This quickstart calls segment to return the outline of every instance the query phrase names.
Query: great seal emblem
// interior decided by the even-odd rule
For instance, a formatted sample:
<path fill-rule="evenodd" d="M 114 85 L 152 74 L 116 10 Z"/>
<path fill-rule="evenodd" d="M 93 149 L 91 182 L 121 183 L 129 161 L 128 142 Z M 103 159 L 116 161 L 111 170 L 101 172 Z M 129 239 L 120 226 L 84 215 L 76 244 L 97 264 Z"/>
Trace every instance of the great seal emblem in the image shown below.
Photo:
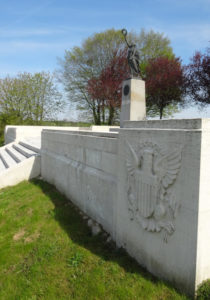
<path fill-rule="evenodd" d="M 153 232 L 159 232 L 163 229 L 166 233 L 165 238 L 166 240 L 168 234 L 172 234 L 175 229 L 174 223 L 173 221 L 176 215 L 179 203 L 175 197 L 170 191 L 170 187 L 174 184 L 181 166 L 181 148 L 176 148 L 172 150 L 166 150 L 162 149 L 156 144 L 149 141 L 144 141 L 134 148 L 127 141 L 127 148 L 126 163 L 128 174 L 128 187 L 127 191 L 128 195 L 128 207 L 131 220 L 137 220 L 145 230 Z"/>

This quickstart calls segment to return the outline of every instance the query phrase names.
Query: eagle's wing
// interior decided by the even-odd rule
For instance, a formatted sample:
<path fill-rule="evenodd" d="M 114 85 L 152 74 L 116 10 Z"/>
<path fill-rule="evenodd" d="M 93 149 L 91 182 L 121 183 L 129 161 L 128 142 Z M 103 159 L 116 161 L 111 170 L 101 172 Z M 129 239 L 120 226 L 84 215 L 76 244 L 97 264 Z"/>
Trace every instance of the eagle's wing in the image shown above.
<path fill-rule="evenodd" d="M 173 184 L 173 183 L 175 180 L 181 165 L 181 149 L 176 149 L 174 150 L 168 154 L 165 155 L 161 158 L 155 162 L 154 167 L 154 171 L 158 176 L 162 184 L 163 188 L 167 189 L 169 185 Z"/>
<path fill-rule="evenodd" d="M 139 167 L 140 161 L 136 153 L 133 148 L 132 148 L 128 142 L 127 141 L 126 156 L 126 163 L 127 169 L 129 173 L 131 176 L 134 175 L 135 172 L 138 167 Z"/>

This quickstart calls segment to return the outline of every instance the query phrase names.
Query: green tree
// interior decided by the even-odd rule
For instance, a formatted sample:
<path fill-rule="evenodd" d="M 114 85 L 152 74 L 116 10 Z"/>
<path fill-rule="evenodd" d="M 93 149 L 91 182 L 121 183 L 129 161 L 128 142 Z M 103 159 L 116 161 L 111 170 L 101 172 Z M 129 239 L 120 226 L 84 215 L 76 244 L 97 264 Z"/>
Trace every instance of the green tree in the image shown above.
<path fill-rule="evenodd" d="M 86 113 L 86 115 L 91 116 L 95 124 L 99 124 L 103 123 L 103 115 L 101 102 L 96 99 L 92 99 L 90 95 L 87 91 L 87 83 L 93 78 L 99 77 L 101 74 L 115 57 L 121 51 L 127 47 L 125 43 L 124 38 L 120 30 L 110 29 L 103 32 L 95 34 L 85 40 L 80 47 L 74 47 L 70 50 L 66 50 L 65 53 L 64 58 L 59 60 L 60 69 L 58 71 L 60 81 L 63 83 L 68 96 L 69 100 L 76 103 L 76 108 Z M 149 60 L 161 56 L 172 57 L 174 56 L 169 39 L 165 37 L 162 33 L 157 33 L 152 30 L 148 32 L 143 30 L 138 34 L 132 31 L 128 35 L 128 40 L 136 43 L 138 49 L 140 53 L 140 64 L 143 77 Z"/>
<path fill-rule="evenodd" d="M 40 73 L 31 74 L 29 73 L 19 73 L 15 78 L 7 77 L 0 80 L 0 113 L 10 119 L 16 120 L 18 124 L 27 123 L 40 124 L 43 120 L 54 116 L 54 114 L 62 110 L 63 106 L 63 102 L 61 100 L 61 95 L 58 91 L 54 83 L 53 76 L 48 73 L 42 72 Z"/>
<path fill-rule="evenodd" d="M 101 103 L 96 99 L 91 98 L 87 91 L 87 85 L 89 80 L 95 77 L 98 77 L 120 48 L 123 47 L 123 36 L 119 30 L 110 29 L 104 32 L 95 34 L 84 41 L 81 47 L 75 47 L 71 50 L 66 50 L 64 58 L 59 60 L 60 67 L 59 74 L 60 81 L 64 84 L 65 90 L 67 91 L 69 100 L 76 103 L 76 108 L 81 111 L 82 111 L 91 116 L 95 124 L 101 124 L 101 119 L 97 116 L 101 116 Z"/>
<path fill-rule="evenodd" d="M 136 44 L 140 55 L 140 68 L 143 79 L 144 78 L 147 65 L 148 65 L 149 61 L 159 57 L 166 57 L 172 60 L 175 56 L 172 47 L 171 47 L 169 38 L 164 35 L 163 33 L 155 32 L 152 30 L 148 31 L 148 32 L 143 29 L 138 33 L 132 32 L 128 34 L 128 39 Z"/>

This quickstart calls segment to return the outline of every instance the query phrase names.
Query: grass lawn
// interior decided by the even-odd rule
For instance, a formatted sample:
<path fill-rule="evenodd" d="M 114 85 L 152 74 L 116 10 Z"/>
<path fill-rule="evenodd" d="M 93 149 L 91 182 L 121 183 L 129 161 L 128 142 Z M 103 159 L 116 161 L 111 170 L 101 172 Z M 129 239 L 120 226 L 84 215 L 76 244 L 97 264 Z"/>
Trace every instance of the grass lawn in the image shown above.
<path fill-rule="evenodd" d="M 87 225 L 73 205 L 52 186 L 40 180 L 34 180 L 30 182 L 23 182 L 16 186 L 0 190 L 0 299 L 51 299 L 85 299 L 104 299 L 108 300 L 115 299 L 189 299 L 185 296 L 180 294 L 170 286 L 156 279 L 143 269 L 122 250 L 117 250 L 106 242 L 102 234 L 93 238 Z"/>

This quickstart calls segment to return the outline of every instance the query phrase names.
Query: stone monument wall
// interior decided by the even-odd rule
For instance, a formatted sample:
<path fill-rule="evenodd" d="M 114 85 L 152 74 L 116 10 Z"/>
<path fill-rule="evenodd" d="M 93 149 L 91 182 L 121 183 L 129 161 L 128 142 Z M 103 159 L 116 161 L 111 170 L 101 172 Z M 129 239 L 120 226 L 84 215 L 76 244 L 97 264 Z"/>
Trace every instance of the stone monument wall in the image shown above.
<path fill-rule="evenodd" d="M 111 133 L 97 133 L 62 131 L 43 130 L 42 135 L 42 146 L 41 169 L 41 173 L 44 179 L 53 184 L 84 212 L 100 224 L 113 236 L 114 228 L 114 205 L 117 195 L 117 163 L 118 143 L 117 134 Z"/>
<path fill-rule="evenodd" d="M 152 121 L 131 123 L 125 122 L 125 128 L 119 129 L 119 133 L 97 132 L 83 132 L 43 130 L 42 135 L 42 151 L 41 172 L 44 179 L 53 184 L 79 207 L 84 212 L 102 225 L 111 235 L 119 247 L 125 248 L 131 256 L 155 275 L 171 282 L 181 290 L 193 295 L 198 284 L 210 277 L 210 186 L 209 182 L 210 172 L 210 120 L 194 119 L 196 120 Z"/>

